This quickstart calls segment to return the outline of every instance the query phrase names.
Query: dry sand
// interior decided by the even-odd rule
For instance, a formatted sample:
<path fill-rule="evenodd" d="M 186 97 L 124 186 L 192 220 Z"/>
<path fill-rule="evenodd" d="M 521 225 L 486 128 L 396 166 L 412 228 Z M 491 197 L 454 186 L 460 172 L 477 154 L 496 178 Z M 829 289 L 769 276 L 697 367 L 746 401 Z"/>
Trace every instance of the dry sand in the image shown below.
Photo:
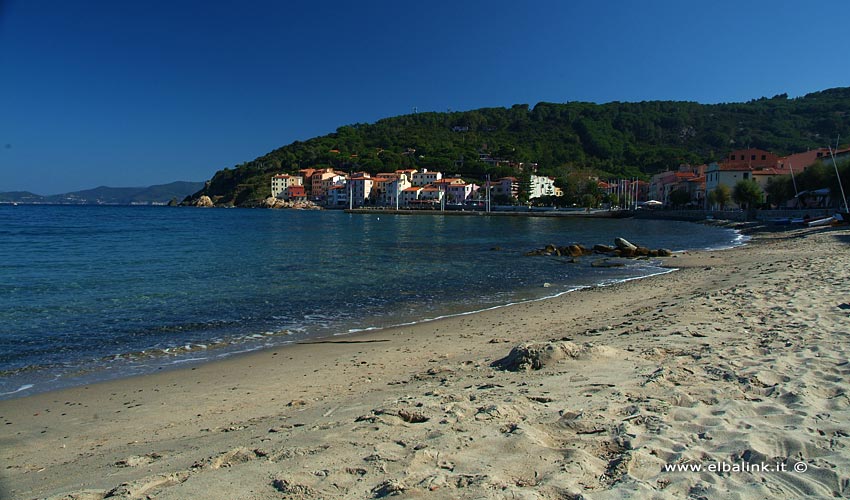
<path fill-rule="evenodd" d="M 685 253 L 667 260 L 677 272 L 476 314 L 345 338 L 343 342 L 310 344 L 265 351 L 210 364 L 0 402 L 0 498 L 218 498 L 222 499 L 365 498 L 395 495 L 403 498 L 790 498 L 847 496 L 850 492 L 850 401 L 848 391 L 850 336 L 850 286 L 850 229 L 832 229 L 759 233 L 747 247 L 715 252 Z M 766 463 L 787 471 L 664 471 L 665 464 L 750 468 Z M 513 366 L 518 372 L 490 366 L 514 350 Z M 798 462 L 808 467 L 803 473 L 792 470 Z"/>

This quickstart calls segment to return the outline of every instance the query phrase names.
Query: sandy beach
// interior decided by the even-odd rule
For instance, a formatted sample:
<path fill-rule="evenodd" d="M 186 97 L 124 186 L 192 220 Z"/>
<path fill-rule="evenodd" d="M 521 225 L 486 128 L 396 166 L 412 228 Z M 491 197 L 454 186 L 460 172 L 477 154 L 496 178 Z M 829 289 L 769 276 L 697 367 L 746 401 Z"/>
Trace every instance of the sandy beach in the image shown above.
<path fill-rule="evenodd" d="M 497 499 L 648 498 L 829 498 L 850 496 L 850 396 L 848 392 L 850 341 L 850 228 L 757 231 L 747 246 L 712 252 L 685 252 L 665 260 L 676 272 L 464 316 L 248 354 L 221 361 L 0 402 L 0 498 L 319 499 L 384 497 Z"/>

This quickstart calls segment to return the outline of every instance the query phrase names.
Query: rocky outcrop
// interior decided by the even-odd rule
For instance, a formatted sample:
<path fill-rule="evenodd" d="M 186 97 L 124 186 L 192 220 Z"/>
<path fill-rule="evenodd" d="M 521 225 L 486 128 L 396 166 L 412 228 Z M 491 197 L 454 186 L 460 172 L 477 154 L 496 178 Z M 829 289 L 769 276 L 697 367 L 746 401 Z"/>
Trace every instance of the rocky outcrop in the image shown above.
<path fill-rule="evenodd" d="M 209 196 L 204 195 L 201 196 L 195 201 L 194 206 L 199 207 L 207 208 L 215 206 L 212 200 Z"/>
<path fill-rule="evenodd" d="M 590 248 L 584 246 L 579 244 L 573 244 L 565 246 L 558 246 L 554 244 L 549 244 L 544 247 L 526 252 L 526 256 L 559 256 L 575 258 L 595 254 L 602 254 L 614 257 L 632 258 L 645 257 L 667 257 L 672 256 L 672 252 L 667 249 L 658 249 L 654 250 L 643 246 L 636 245 L 623 238 L 618 237 L 614 239 L 615 246 L 611 246 L 602 244 L 597 244 Z M 606 264 L 605 267 L 612 267 L 612 264 Z M 593 265 L 597 265 L 596 263 L 601 261 L 595 261 Z"/>
<path fill-rule="evenodd" d="M 270 196 L 265 199 L 260 203 L 260 207 L 264 208 L 279 209 L 302 209 L 317 210 L 322 208 L 309 201 L 286 201 Z"/>
<path fill-rule="evenodd" d="M 525 255 L 530 256 L 559 256 L 578 257 L 592 254 L 594 251 L 580 244 L 574 244 L 566 246 L 557 246 L 553 244 L 550 244 L 545 247 L 527 252 Z"/>
<path fill-rule="evenodd" d="M 627 240 L 623 238 L 619 237 L 614 239 L 615 246 L 621 250 L 626 250 L 635 251 L 638 247 Z"/>

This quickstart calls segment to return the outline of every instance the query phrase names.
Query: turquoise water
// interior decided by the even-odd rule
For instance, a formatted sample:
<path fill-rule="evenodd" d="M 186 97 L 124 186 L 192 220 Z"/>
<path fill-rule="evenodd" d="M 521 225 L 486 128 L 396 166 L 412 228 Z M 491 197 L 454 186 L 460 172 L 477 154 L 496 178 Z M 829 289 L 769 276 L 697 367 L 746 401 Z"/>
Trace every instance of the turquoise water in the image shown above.
<path fill-rule="evenodd" d="M 411 322 L 558 294 L 572 289 L 661 272 L 652 261 L 631 261 L 623 268 L 592 268 L 588 257 L 573 265 L 565 259 L 522 256 L 525 251 L 552 243 L 610 243 L 617 235 L 653 248 L 687 249 L 729 246 L 737 240 L 734 231 L 670 221 L 505 217 L 354 215 L 337 212 L 202 209 L 154 207 L 49 206 L 0 206 L 0 399 L 49 389 L 149 371 L 168 365 L 213 359 L 237 352 L 293 342 L 312 337 L 347 334 L 366 329 Z"/>

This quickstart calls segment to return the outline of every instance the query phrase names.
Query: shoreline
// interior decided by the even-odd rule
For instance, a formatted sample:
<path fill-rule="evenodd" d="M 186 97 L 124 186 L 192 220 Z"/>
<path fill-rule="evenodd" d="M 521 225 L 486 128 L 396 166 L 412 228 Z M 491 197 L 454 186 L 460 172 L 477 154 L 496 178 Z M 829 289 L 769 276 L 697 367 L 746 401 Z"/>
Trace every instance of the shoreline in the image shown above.
<path fill-rule="evenodd" d="M 116 354 L 98 359 L 82 361 L 74 365 L 74 372 L 92 375 L 87 379 L 84 375 L 73 378 L 67 383 L 19 396 L 13 395 L 38 387 L 36 382 L 28 382 L 11 391 L 0 394 L 0 402 L 105 382 L 145 376 L 162 371 L 181 370 L 183 364 L 197 365 L 211 363 L 272 349 L 285 349 L 295 345 L 317 343 L 323 340 L 357 336 L 362 334 L 422 325 L 437 321 L 478 314 L 524 304 L 555 299 L 564 295 L 582 290 L 612 286 L 630 281 L 650 278 L 674 272 L 677 268 L 669 268 L 659 263 L 657 272 L 623 278 L 608 278 L 592 285 L 577 285 L 550 295 L 523 299 L 460 312 L 453 312 L 415 320 L 378 326 L 365 326 L 329 334 L 309 335 L 302 339 L 282 341 L 273 345 L 247 342 L 211 342 L 191 348 L 187 345 L 168 348 Z M 131 363 L 131 365 L 115 365 L 118 369 L 134 367 L 137 372 L 127 375 L 117 374 L 110 376 L 105 375 L 115 368 L 102 363 Z M 265 339 L 286 337 L 292 334 L 278 332 L 261 336 Z M 714 251 L 738 247 L 746 243 L 740 243 L 732 246 L 697 250 L 702 251 Z M 23 371 L 40 370 L 29 366 L 19 370 Z M 261 334 L 253 334 L 245 337 L 253 339 Z M 56 381 L 58 376 L 47 373 Z M 210 344 L 220 344 L 209 348 Z M 209 352 L 209 356 L 201 355 Z"/>
<path fill-rule="evenodd" d="M 843 396 L 847 383 L 831 373 L 850 374 L 840 319 L 847 314 L 834 306 L 847 300 L 847 228 L 758 233 L 750 244 L 714 252 L 690 251 L 668 258 L 679 271 L 427 323 L 360 333 L 341 342 L 302 344 L 250 353 L 196 366 L 0 401 L 0 420 L 6 433 L 0 440 L 0 495 L 4 498 L 67 497 L 174 498 L 362 498 L 394 491 L 458 498 L 550 497 L 581 494 L 614 499 L 627 492 L 672 499 L 698 491 L 710 497 L 734 495 L 744 498 L 846 495 L 850 457 L 839 429 L 850 415 L 850 405 Z M 806 459 L 810 474 L 717 474 L 661 471 L 662 464 L 706 460 L 731 461 L 736 457 L 747 462 Z M 552 346 L 572 354 L 539 370 L 512 372 L 490 366 L 527 341 Z"/>
<path fill-rule="evenodd" d="M 232 357 L 269 349 L 283 348 L 310 340 L 340 337 L 393 328 L 408 327 L 443 319 L 474 314 L 525 303 L 552 299 L 581 289 L 605 286 L 635 279 L 641 279 L 669 272 L 657 257 L 649 259 L 643 258 L 625 259 L 631 271 L 628 277 L 606 277 L 594 283 L 564 285 L 564 289 L 542 294 L 535 286 L 513 291 L 519 295 L 506 302 L 476 305 L 473 309 L 466 310 L 471 305 L 444 304 L 436 316 L 427 316 L 399 322 L 378 324 L 365 318 L 360 322 L 361 326 L 348 328 L 331 333 L 327 332 L 313 335 L 302 332 L 274 331 L 248 333 L 226 340 L 212 339 L 202 342 L 182 343 L 166 348 L 152 348 L 139 351 L 114 353 L 99 358 L 69 362 L 59 371 L 39 366 L 30 366 L 9 370 L 11 379 L 18 373 L 38 373 L 38 378 L 28 378 L 9 386 L 7 391 L 0 393 L 0 401 L 17 399 L 43 393 L 129 377 L 142 376 L 160 371 L 178 370 L 182 364 L 214 363 Z M 713 251 L 745 245 L 748 238 L 735 228 L 739 224 L 711 224 L 733 230 L 737 235 L 729 245 L 693 250 Z M 606 258 L 603 253 L 585 258 Z"/>

